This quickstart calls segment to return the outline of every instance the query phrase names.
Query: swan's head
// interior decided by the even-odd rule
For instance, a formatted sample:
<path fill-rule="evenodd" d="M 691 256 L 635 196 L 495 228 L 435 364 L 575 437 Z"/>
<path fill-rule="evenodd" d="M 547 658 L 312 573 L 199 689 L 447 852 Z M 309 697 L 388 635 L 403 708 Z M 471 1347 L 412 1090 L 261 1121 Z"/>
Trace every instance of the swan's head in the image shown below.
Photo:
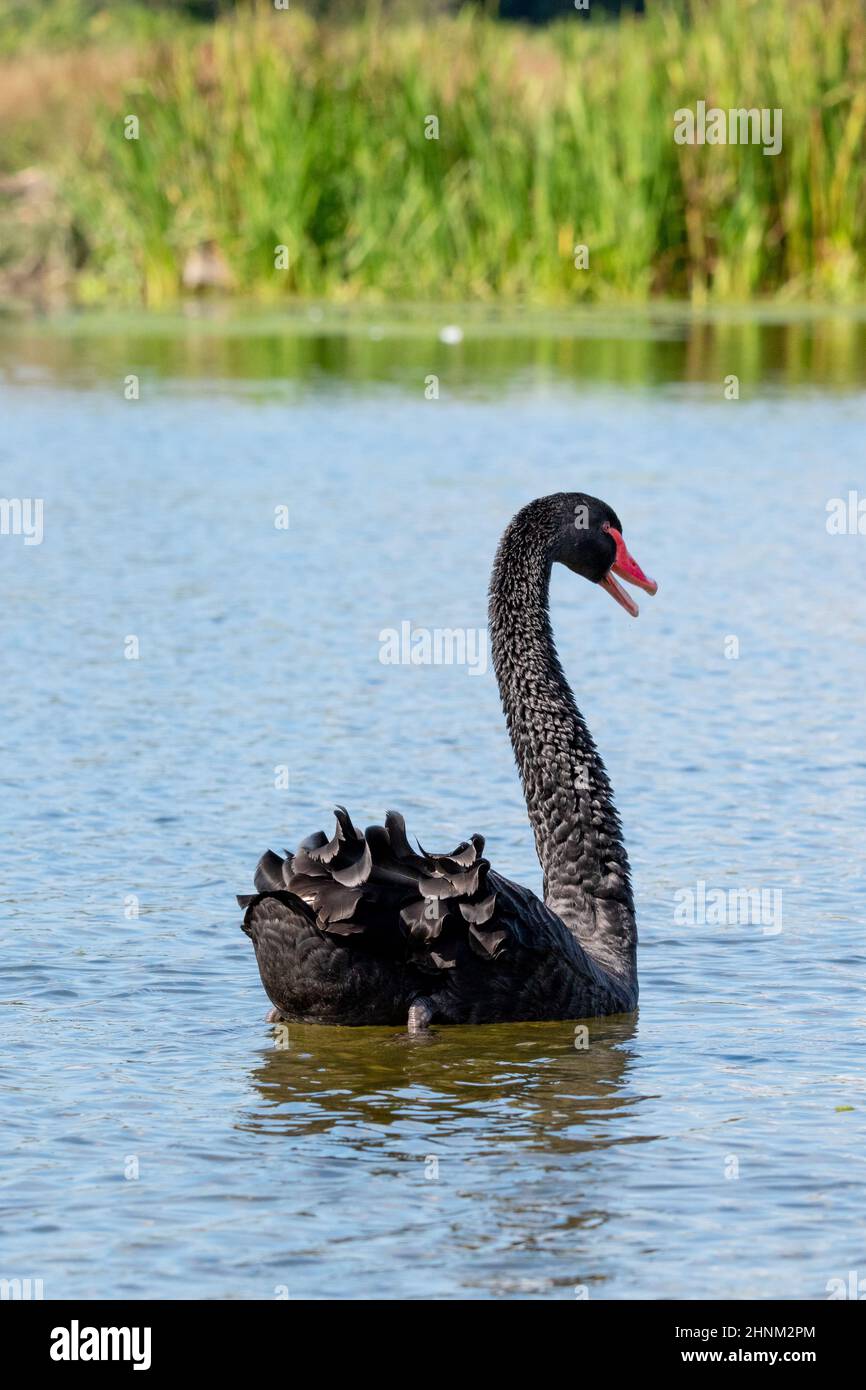
<path fill-rule="evenodd" d="M 647 577 L 629 551 L 623 538 L 623 527 L 616 513 L 603 501 L 581 493 L 561 494 L 562 502 L 560 537 L 556 558 L 574 572 L 604 588 L 630 615 L 636 617 L 639 611 L 637 604 L 617 580 L 622 579 L 653 596 L 657 591 L 657 582 Z"/>

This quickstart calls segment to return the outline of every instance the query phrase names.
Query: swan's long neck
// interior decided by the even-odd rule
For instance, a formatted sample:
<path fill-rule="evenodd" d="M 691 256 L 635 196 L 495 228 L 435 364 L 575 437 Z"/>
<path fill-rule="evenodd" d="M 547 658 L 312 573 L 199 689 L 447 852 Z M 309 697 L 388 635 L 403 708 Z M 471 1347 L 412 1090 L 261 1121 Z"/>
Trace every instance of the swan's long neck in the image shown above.
<path fill-rule="evenodd" d="M 549 580 L 557 542 L 556 526 L 543 515 L 533 518 L 527 509 L 516 517 L 503 536 L 494 565 L 490 591 L 490 624 L 493 661 L 544 878 L 544 899 L 574 933 L 588 954 L 628 990 L 636 990 L 636 932 L 627 856 L 607 774 L 561 668 L 552 637 L 548 607 Z"/>

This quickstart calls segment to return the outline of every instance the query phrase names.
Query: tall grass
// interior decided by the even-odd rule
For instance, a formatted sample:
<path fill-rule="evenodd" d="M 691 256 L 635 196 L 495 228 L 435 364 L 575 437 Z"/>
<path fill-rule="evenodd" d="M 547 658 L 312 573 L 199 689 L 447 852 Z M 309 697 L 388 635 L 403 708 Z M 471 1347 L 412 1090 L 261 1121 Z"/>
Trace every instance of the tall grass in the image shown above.
<path fill-rule="evenodd" d="M 566 21 L 536 32 L 467 15 L 430 24 L 321 26 L 297 11 L 262 10 L 148 51 L 136 79 L 99 110 L 85 150 L 64 164 L 65 185 L 86 256 L 77 283 L 81 299 L 167 303 L 179 296 L 185 258 L 201 242 L 215 243 L 239 292 L 270 300 L 287 295 L 426 299 L 521 299 L 537 303 L 681 296 L 698 300 L 741 300 L 756 295 L 853 299 L 866 289 L 866 17 L 861 0 L 705 0 L 690 17 L 678 6 L 654 4 L 648 17 L 609 26 Z M 701 100 L 718 107 L 781 107 L 784 149 L 773 158 L 756 146 L 680 146 L 673 139 L 674 111 Z M 127 113 L 140 119 L 139 140 L 123 138 Z M 589 270 L 574 268 L 574 247 L 589 247 Z M 425 139 L 425 118 L 438 117 L 439 139 Z M 288 247 L 288 269 L 274 269 L 277 246 Z"/>

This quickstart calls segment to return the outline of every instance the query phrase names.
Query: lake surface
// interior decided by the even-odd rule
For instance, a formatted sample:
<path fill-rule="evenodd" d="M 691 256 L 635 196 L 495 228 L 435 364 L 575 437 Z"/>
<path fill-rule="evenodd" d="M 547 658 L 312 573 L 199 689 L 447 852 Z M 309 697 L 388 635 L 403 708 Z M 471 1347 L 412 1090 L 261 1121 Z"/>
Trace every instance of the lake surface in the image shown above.
<path fill-rule="evenodd" d="M 866 1000 L 864 996 L 864 535 L 828 533 L 828 501 L 866 495 L 866 343 L 859 319 L 683 324 L 668 314 L 621 322 L 590 315 L 550 325 L 465 319 L 463 342 L 440 342 L 440 324 L 312 312 L 305 317 L 8 325 L 0 331 L 1 493 L 44 501 L 42 543 L 0 535 L 4 679 L 0 1277 L 43 1279 L 45 1298 L 827 1298 L 828 1281 L 866 1278 Z M 636 620 L 567 571 L 553 578 L 553 620 L 562 659 L 613 779 L 632 862 L 641 936 L 639 1014 L 590 1023 L 587 1048 L 571 1023 L 445 1029 L 416 1044 L 393 1032 L 293 1026 L 276 1038 L 233 894 L 247 890 L 262 849 L 292 847 L 343 802 L 363 825 L 396 806 L 425 847 L 448 849 L 472 831 L 484 832 L 493 867 L 538 889 L 541 881 L 492 676 L 455 665 L 382 665 L 383 629 L 484 627 L 489 564 L 503 525 L 529 497 L 560 489 L 595 492 L 619 511 L 632 552 L 661 587 Z M 764 893 L 762 913 L 733 909 L 729 891 Z M 739 375 L 739 399 L 725 400 L 724 378 Z M 139 400 L 123 398 L 127 377 L 139 377 Z"/>

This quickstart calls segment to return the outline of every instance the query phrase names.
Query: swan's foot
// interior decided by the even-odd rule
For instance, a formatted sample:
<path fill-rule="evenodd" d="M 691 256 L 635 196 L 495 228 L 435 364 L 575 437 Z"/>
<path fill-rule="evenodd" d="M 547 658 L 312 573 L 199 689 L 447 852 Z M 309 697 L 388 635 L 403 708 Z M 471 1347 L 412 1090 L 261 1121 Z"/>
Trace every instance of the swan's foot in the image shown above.
<path fill-rule="evenodd" d="M 424 997 L 415 1000 L 409 1009 L 407 1025 L 407 1032 L 412 1036 L 426 1031 L 434 1015 L 434 1006 L 430 1000 Z"/>
<path fill-rule="evenodd" d="M 265 1021 L 268 1023 L 277 1023 L 286 1021 L 284 1015 L 275 1007 L 268 1012 Z"/>

